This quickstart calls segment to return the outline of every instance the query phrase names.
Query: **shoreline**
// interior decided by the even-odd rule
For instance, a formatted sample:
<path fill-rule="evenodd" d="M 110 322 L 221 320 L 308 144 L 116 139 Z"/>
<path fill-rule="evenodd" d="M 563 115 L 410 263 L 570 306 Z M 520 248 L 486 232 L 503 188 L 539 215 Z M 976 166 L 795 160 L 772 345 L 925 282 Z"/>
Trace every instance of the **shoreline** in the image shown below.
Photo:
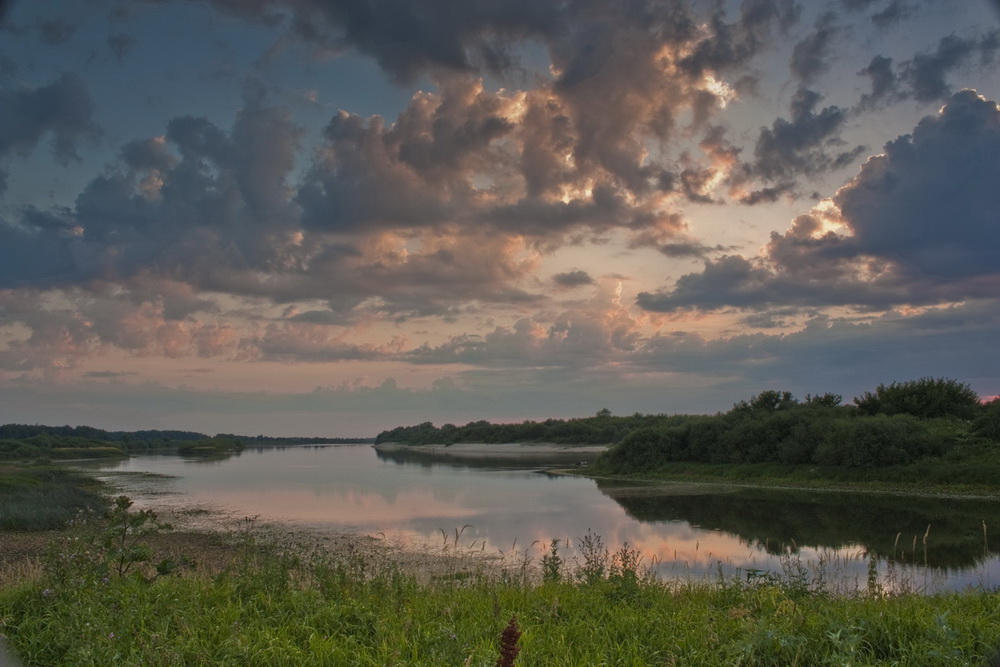
<path fill-rule="evenodd" d="M 612 445 L 570 445 L 554 443 L 521 442 L 488 444 L 484 443 L 464 443 L 416 445 L 394 442 L 373 444 L 375 450 L 390 452 L 406 452 L 462 458 L 501 458 L 505 457 L 528 458 L 549 458 L 556 456 L 584 455 L 593 458 L 607 450 Z"/>

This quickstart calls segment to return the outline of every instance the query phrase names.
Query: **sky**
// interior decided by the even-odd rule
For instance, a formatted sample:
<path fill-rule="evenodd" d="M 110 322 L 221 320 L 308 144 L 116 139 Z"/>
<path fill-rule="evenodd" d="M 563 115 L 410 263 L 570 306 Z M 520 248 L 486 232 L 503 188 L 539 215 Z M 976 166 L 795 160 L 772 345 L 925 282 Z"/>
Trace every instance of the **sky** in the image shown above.
<path fill-rule="evenodd" d="M 582 417 L 606 408 L 615 414 L 715 413 L 764 390 L 842 394 L 846 403 L 879 385 L 930 377 L 956 378 L 986 397 L 1000 392 L 1000 2 L 988 0 L 505 0 L 15 0 L 0 4 L 0 421 L 124 429 L 164 428 L 253 435 L 368 436 L 397 425 Z"/>

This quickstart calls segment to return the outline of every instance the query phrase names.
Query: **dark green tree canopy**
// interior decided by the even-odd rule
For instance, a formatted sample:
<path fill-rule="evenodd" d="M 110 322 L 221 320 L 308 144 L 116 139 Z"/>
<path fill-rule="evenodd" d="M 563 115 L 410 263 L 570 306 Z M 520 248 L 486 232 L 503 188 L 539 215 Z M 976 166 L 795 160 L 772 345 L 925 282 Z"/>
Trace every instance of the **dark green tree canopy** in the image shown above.
<path fill-rule="evenodd" d="M 853 400 L 861 413 L 867 415 L 883 414 L 888 415 L 907 414 L 924 419 L 951 417 L 962 419 L 971 419 L 977 416 L 980 405 L 979 396 L 968 385 L 951 379 L 927 377 L 917 380 L 887 385 L 880 384 L 874 392 L 867 392 L 862 396 Z"/>

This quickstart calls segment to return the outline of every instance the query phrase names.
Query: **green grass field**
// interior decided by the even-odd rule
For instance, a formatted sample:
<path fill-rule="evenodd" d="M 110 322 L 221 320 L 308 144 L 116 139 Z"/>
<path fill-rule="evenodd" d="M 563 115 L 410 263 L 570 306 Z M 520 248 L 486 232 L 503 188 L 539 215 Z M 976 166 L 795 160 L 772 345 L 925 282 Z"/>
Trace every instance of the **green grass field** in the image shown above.
<path fill-rule="evenodd" d="M 828 591 L 822 580 L 792 563 L 785 575 L 747 576 L 668 582 L 649 577 L 640 555 L 627 548 L 610 554 L 595 536 L 584 546 L 582 559 L 569 564 L 553 549 L 537 560 L 453 559 L 433 575 L 400 566 L 388 553 L 332 552 L 302 545 L 264 540 L 253 529 L 232 534 L 236 546 L 230 563 L 211 570 L 190 563 L 154 564 L 159 556 L 143 548 L 144 537 L 159 530 L 154 517 L 118 506 L 110 521 L 85 520 L 60 540 L 37 575 L 0 591 L 0 629 L 27 665 L 546 665 L 987 665 L 1000 645 L 1000 594 L 983 590 L 931 595 L 899 591 L 873 574 L 861 591 Z M 520 636 L 501 659 L 501 634 L 513 619 Z"/>

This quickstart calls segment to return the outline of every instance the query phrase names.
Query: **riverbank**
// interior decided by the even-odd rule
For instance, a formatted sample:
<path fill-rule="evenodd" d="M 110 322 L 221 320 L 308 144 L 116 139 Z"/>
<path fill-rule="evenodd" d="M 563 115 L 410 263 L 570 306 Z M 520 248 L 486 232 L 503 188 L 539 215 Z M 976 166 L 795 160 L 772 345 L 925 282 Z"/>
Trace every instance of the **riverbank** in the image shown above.
<path fill-rule="evenodd" d="M 676 466 L 665 466 L 654 472 L 623 474 L 602 474 L 591 469 L 583 470 L 570 468 L 548 471 L 552 473 L 582 476 L 597 480 L 606 480 L 624 485 L 630 484 L 659 493 L 666 493 L 686 485 L 733 489 L 752 488 L 795 491 L 814 491 L 836 493 L 858 493 L 935 498 L 986 500 L 1000 500 L 1000 487 L 981 484 L 967 484 L 963 483 L 939 484 L 922 481 L 879 480 L 875 479 L 847 480 L 842 478 L 843 471 L 837 470 L 839 478 L 827 477 L 828 471 L 819 471 L 813 466 L 787 466 L 780 469 L 772 465 L 740 465 L 680 464 Z"/>
<path fill-rule="evenodd" d="M 457 534 L 435 549 L 422 549 L 369 535 L 335 535 L 248 519 L 210 507 L 185 504 L 183 494 L 169 493 L 170 476 L 127 473 L 110 476 L 112 492 L 146 490 L 140 505 L 174 524 L 174 530 L 148 537 L 157 561 L 163 554 L 188 555 L 193 562 L 166 576 L 118 576 L 81 551 L 63 547 L 57 567 L 41 567 L 41 550 L 34 569 L 0 588 L 0 629 L 27 665 L 60 664 L 289 664 L 490 665 L 497 661 L 500 633 L 514 616 L 520 636 L 518 665 L 639 664 L 838 664 L 903 665 L 988 664 L 1000 639 L 1000 598 L 986 586 L 955 593 L 930 594 L 910 585 L 899 570 L 877 568 L 873 555 L 866 582 L 862 560 L 859 586 L 837 587 L 827 566 L 787 552 L 780 569 L 685 575 L 662 580 L 649 576 L 643 555 L 617 543 L 608 551 L 596 535 L 578 539 L 574 556 L 560 544 L 514 548 L 502 558 L 461 548 Z M 690 484 L 685 495 L 696 495 L 700 485 Z M 58 547 L 66 535 L 50 534 Z M 206 539 L 204 546 L 192 549 L 194 539 Z"/>
<path fill-rule="evenodd" d="M 389 560 L 350 547 L 334 551 L 251 539 L 262 527 L 233 534 L 230 566 L 213 573 L 202 565 L 168 576 L 117 576 L 79 550 L 67 550 L 61 564 L 17 585 L 0 588 L 0 616 L 10 644 L 26 666 L 62 664 L 224 665 L 279 664 L 492 665 L 503 652 L 516 650 L 518 666 L 575 667 L 582 664 L 767 665 L 853 664 L 911 666 L 994 664 L 1000 636 L 1000 597 L 984 590 L 955 594 L 915 595 L 897 588 L 894 579 L 871 576 L 866 587 L 850 595 L 831 594 L 821 574 L 791 563 L 785 573 L 699 580 L 662 581 L 649 577 L 639 555 L 626 549 L 610 555 L 596 537 L 578 567 L 570 567 L 554 547 L 542 562 L 540 579 L 524 577 L 525 568 L 455 569 L 424 577 Z"/>
<path fill-rule="evenodd" d="M 415 454 L 424 454 L 461 459 L 496 459 L 508 458 L 550 460 L 554 457 L 561 459 L 565 457 L 577 458 L 581 461 L 591 461 L 608 449 L 611 445 L 568 445 L 552 443 L 524 442 L 500 443 L 495 444 L 469 443 L 411 445 L 404 443 L 386 442 L 373 445 L 376 450 L 387 452 L 409 452 Z"/>

